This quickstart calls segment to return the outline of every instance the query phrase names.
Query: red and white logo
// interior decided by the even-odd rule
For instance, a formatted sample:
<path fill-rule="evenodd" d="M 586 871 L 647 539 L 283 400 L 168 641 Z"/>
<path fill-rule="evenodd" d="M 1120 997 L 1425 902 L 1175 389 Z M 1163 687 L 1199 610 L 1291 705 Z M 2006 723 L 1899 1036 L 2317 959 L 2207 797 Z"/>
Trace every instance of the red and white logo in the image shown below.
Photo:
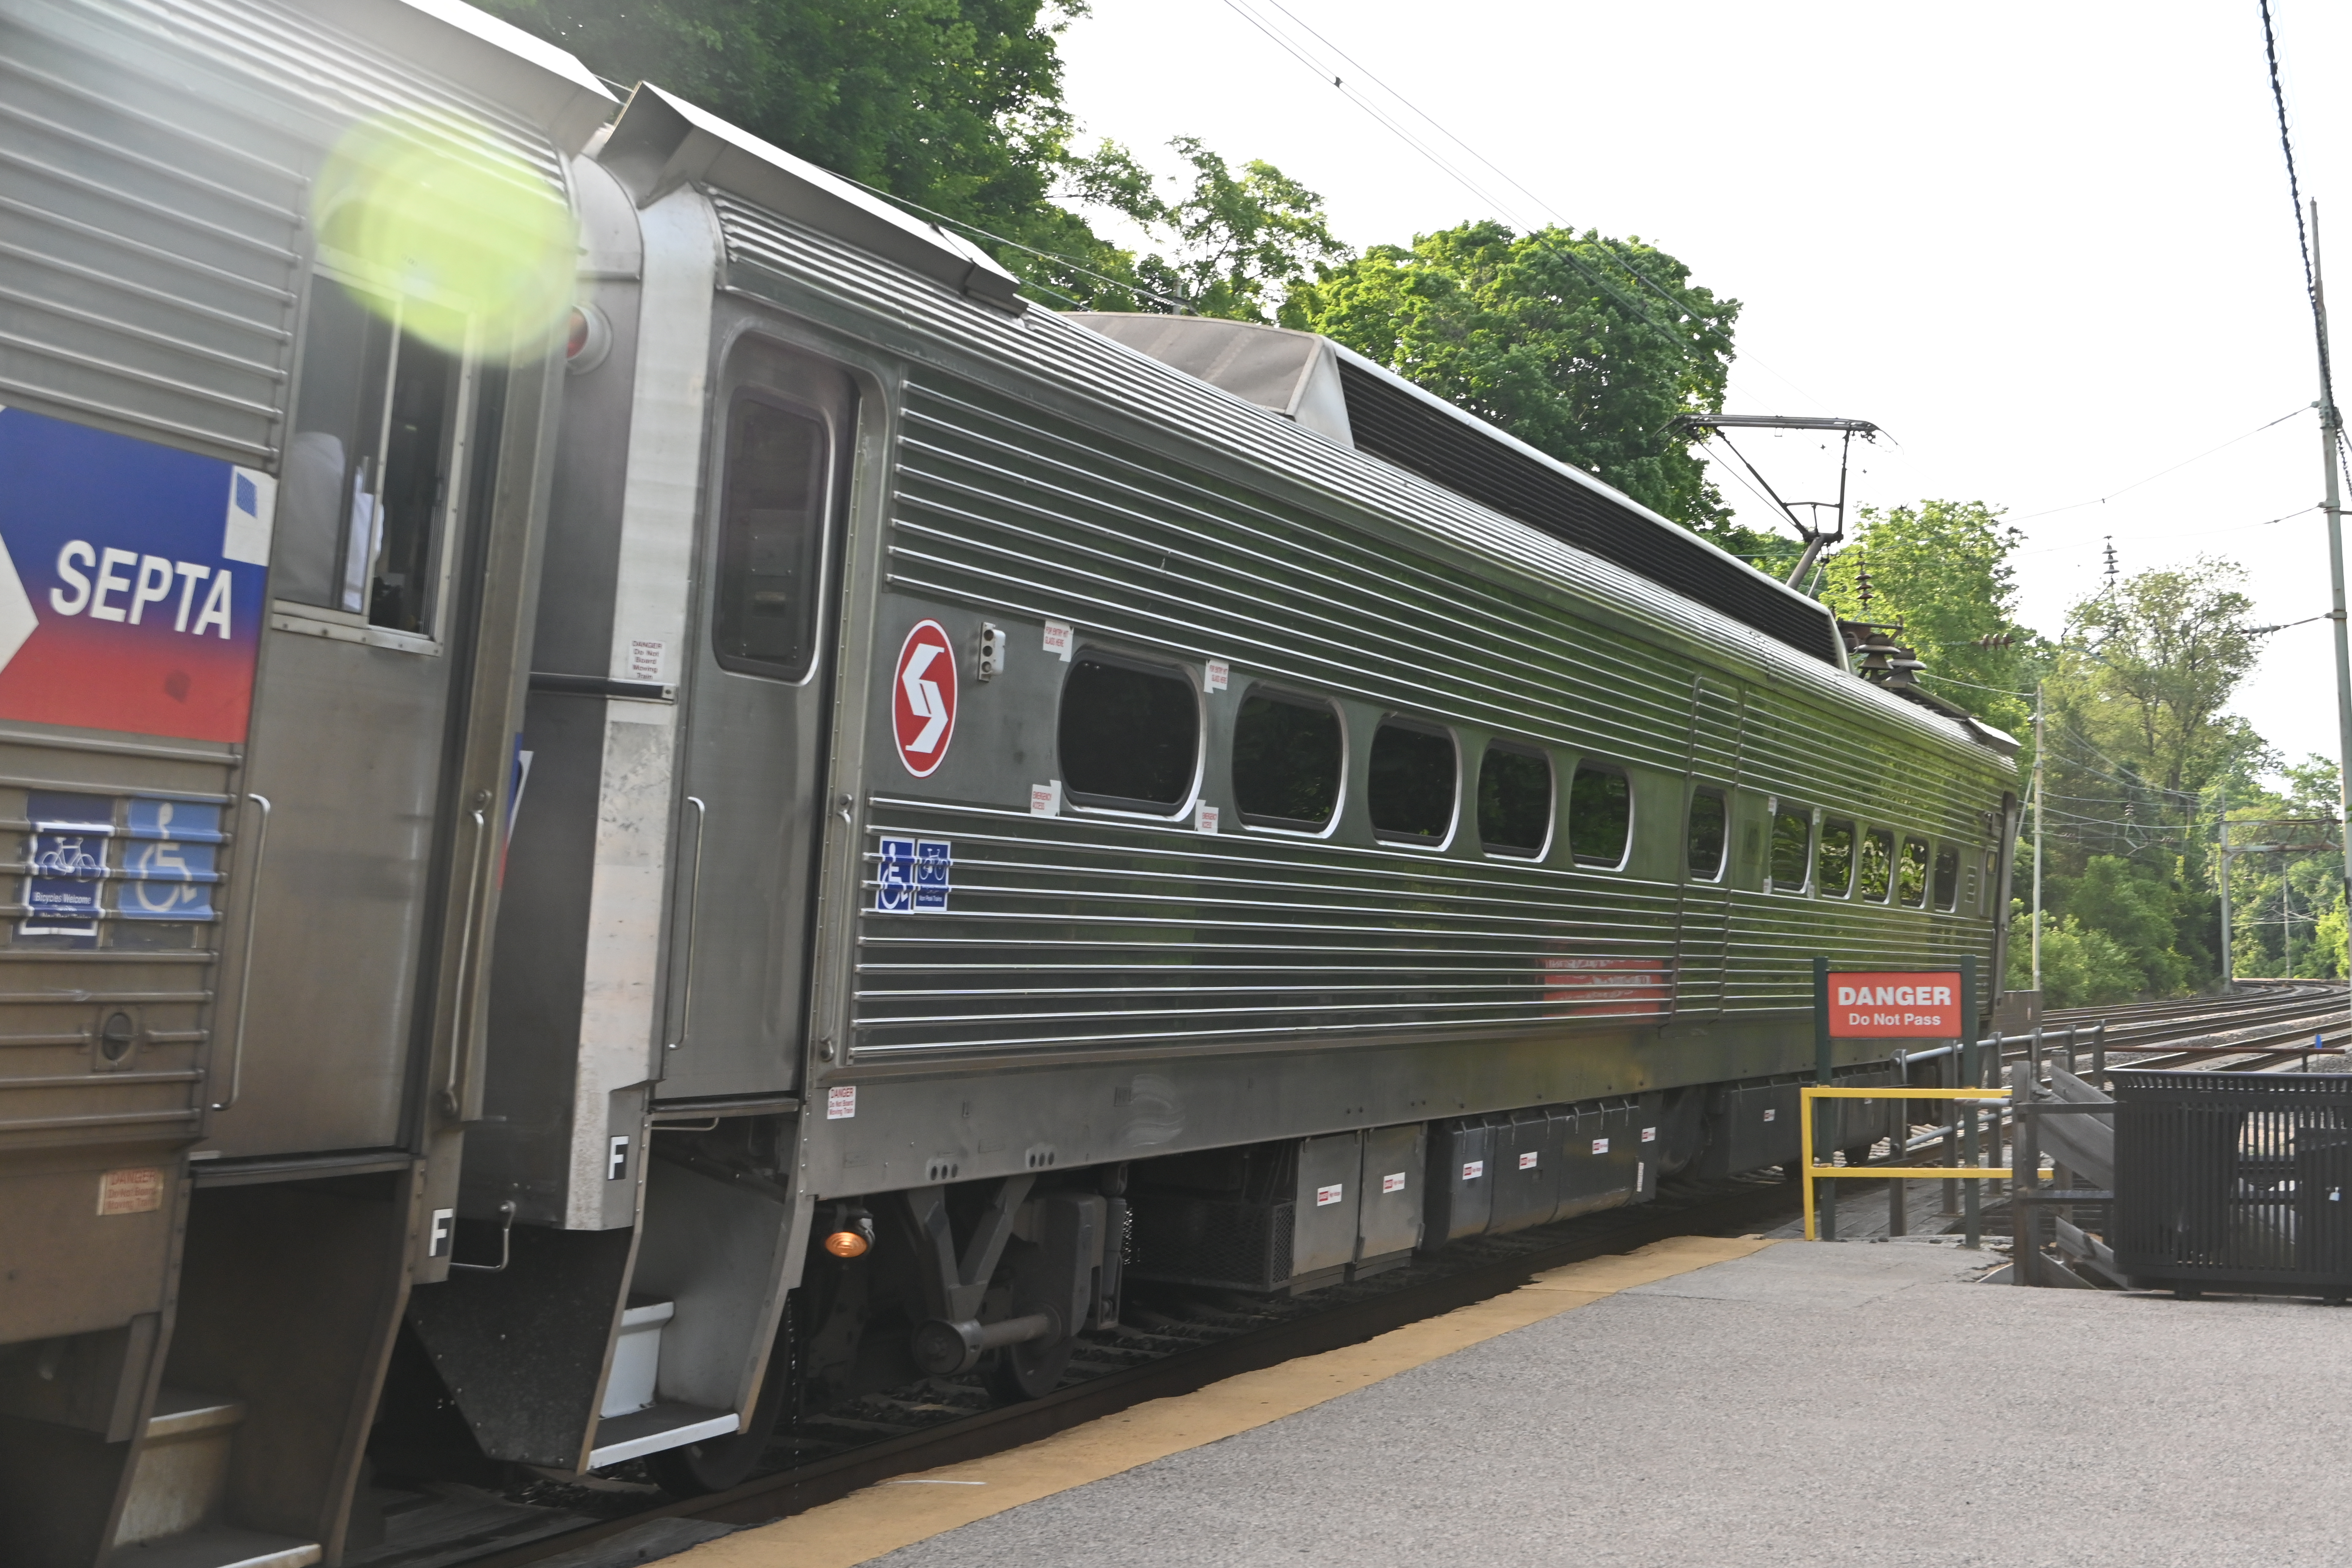
<path fill-rule="evenodd" d="M 897 662 L 892 700 L 895 738 L 903 764 L 915 778 L 927 777 L 942 763 L 951 740 L 957 702 L 956 657 L 947 633 L 935 620 L 924 619 L 909 631 Z"/>

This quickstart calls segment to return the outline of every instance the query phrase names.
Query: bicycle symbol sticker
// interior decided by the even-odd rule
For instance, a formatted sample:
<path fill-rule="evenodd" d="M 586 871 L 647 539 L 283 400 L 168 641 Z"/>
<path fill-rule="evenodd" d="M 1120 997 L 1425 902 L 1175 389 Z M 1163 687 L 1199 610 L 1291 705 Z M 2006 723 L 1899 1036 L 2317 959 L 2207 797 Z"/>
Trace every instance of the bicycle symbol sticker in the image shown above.
<path fill-rule="evenodd" d="M 26 844 L 25 918 L 18 924 L 21 935 L 74 937 L 76 945 L 94 945 L 98 932 L 100 887 L 108 873 L 105 845 L 114 831 L 112 797 L 28 791 L 26 815 L 30 828 Z"/>

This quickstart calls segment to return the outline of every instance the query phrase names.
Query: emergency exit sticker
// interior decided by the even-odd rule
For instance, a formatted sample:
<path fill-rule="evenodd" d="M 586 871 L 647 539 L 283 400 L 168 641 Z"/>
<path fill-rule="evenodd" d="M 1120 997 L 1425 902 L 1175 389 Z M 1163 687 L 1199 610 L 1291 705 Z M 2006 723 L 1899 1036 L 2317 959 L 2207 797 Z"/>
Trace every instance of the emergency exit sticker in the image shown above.
<path fill-rule="evenodd" d="M 1212 659 L 1205 662 L 1205 690 L 1212 694 L 1228 689 L 1230 667 L 1226 660 Z"/>
<path fill-rule="evenodd" d="M 1517 1168 L 1523 1171 L 1538 1168 L 1538 1152 L 1530 1151 L 1519 1153 Z"/>
<path fill-rule="evenodd" d="M 1043 652 L 1055 656 L 1063 662 L 1067 662 L 1071 655 L 1073 640 L 1073 626 L 1067 623 L 1049 620 L 1044 624 Z"/>
<path fill-rule="evenodd" d="M 1482 1160 L 1465 1163 L 1462 1168 L 1462 1179 L 1466 1182 L 1480 1179 L 1483 1175 L 1485 1162 Z"/>
<path fill-rule="evenodd" d="M 1343 1196 L 1344 1184 L 1336 1184 L 1318 1187 L 1317 1191 L 1317 1206 L 1328 1206 L 1340 1203 Z"/>
<path fill-rule="evenodd" d="M 1602 1155 L 1609 1152 L 1610 1145 L 1610 1140 L 1604 1137 L 1593 1140 L 1591 1145 L 1591 1152 L 1595 1155 Z"/>
<path fill-rule="evenodd" d="M 1402 1192 L 1406 1188 L 1406 1173 L 1402 1172 L 1385 1174 L 1381 1179 L 1381 1192 L 1385 1194 Z"/>

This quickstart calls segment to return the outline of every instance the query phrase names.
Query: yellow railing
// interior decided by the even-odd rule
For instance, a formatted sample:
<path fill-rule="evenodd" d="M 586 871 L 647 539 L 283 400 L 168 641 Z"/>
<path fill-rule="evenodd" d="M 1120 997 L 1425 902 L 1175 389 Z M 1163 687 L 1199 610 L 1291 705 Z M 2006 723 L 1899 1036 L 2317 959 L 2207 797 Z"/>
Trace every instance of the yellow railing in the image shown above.
<path fill-rule="evenodd" d="M 1966 1104 L 2004 1104 L 2009 1098 L 2009 1089 L 1988 1089 L 1801 1086 L 1801 1161 L 1805 1239 L 1817 1240 L 1814 1183 L 1817 1179 L 1843 1178 L 1881 1179 L 2004 1179 L 2011 1176 L 2011 1169 L 1958 1165 L 1906 1166 L 1832 1166 L 1815 1163 L 1813 1103 L 1817 1099 L 1909 1100 L 1949 1100 Z"/>

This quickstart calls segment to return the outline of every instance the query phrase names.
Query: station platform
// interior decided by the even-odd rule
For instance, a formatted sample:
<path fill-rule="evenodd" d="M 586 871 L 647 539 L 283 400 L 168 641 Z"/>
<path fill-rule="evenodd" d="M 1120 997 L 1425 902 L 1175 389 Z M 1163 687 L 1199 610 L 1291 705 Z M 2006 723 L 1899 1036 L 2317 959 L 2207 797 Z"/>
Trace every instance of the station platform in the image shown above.
<path fill-rule="evenodd" d="M 1829 1244 L 1686 1237 L 1549 1272 L 1516 1291 L 1347 1347 L 1143 1405 L 1011 1452 L 886 1483 L 777 1523 L 740 1531 L 670 1558 L 680 1568 L 1088 1568 L 1326 1563 L 1376 1564 L 1994 1564 L 2339 1563 L 2352 1482 L 2352 1313 L 2305 1300 L 2158 1297 L 1982 1284 L 2001 1255 L 1926 1237 Z"/>

